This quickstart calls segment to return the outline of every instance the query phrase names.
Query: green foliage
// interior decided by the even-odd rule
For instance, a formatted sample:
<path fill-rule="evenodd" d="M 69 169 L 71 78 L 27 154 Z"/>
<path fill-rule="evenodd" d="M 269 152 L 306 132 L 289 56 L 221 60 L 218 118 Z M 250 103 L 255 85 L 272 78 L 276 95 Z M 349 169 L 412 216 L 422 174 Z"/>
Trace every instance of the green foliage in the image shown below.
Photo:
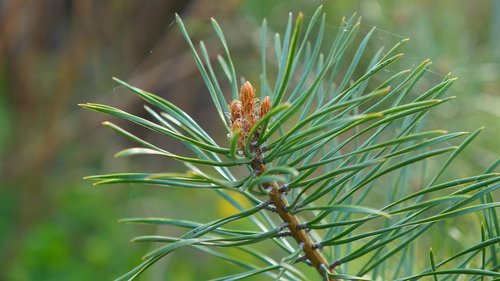
<path fill-rule="evenodd" d="M 408 40 L 404 39 L 386 52 L 382 48 L 369 55 L 367 48 L 374 30 L 358 38 L 360 21 L 354 16 L 343 20 L 333 41 L 326 40 L 324 15 L 319 7 L 303 29 L 303 16 L 299 13 L 294 26 L 291 14 L 283 38 L 275 36 L 273 52 L 269 50 L 266 20 L 261 25 L 261 96 L 271 96 L 272 110 L 253 127 L 250 135 L 262 129 L 256 144 L 247 139 L 241 152 L 236 145 L 239 132 L 232 133 L 226 144 L 219 144 L 185 112 L 170 102 L 119 80 L 114 79 L 160 111 L 147 107 L 153 122 L 110 106 L 95 104 L 82 104 L 85 108 L 128 120 L 162 135 L 177 140 L 193 152 L 190 156 L 178 155 L 145 140 L 110 122 L 104 122 L 105 126 L 135 142 L 140 146 L 119 151 L 116 156 L 157 155 L 177 160 L 189 170 L 185 173 L 121 173 L 86 177 L 97 184 L 138 183 L 174 188 L 210 189 L 237 209 L 237 213 L 205 223 L 172 218 L 128 218 L 122 222 L 174 226 L 187 231 L 179 237 L 157 236 L 135 237 L 134 242 L 156 242 L 164 245 L 145 255 L 142 263 L 119 279 L 132 280 L 163 257 L 181 248 L 190 247 L 226 261 L 240 268 L 242 272 L 214 280 L 237 280 L 258 275 L 278 280 L 309 280 L 316 277 L 303 268 L 302 248 L 287 233 L 287 227 L 272 210 L 267 185 L 277 183 L 286 189 L 286 197 L 290 204 L 286 211 L 299 218 L 336 273 L 323 270 L 326 279 L 359 280 L 417 280 L 426 276 L 439 280 L 455 279 L 460 275 L 469 275 L 474 280 L 486 277 L 500 278 L 498 257 L 500 228 L 496 209 L 500 204 L 494 200 L 493 193 L 500 185 L 500 174 L 495 172 L 498 161 L 482 174 L 445 181 L 441 179 L 443 173 L 480 132 L 451 132 L 426 128 L 426 117 L 430 111 L 451 100 L 443 95 L 456 80 L 448 75 L 435 86 L 422 91 L 419 81 L 427 72 L 430 61 L 426 60 L 411 70 L 406 70 L 387 76 L 385 69 L 405 57 L 398 51 Z M 444 259 L 430 251 L 427 269 L 420 270 L 414 257 L 420 243 L 425 246 L 426 232 L 431 226 L 458 218 L 481 221 L 482 228 L 477 229 L 477 244 L 468 246 Z M 226 118 L 229 102 L 221 89 L 222 78 L 218 78 L 204 43 L 200 43 L 201 55 L 192 42 L 181 19 L 177 15 L 177 22 L 192 52 L 224 128 L 231 134 L 231 124 Z M 238 83 L 234 64 L 220 26 L 212 18 L 212 26 L 224 49 L 224 57 L 219 56 L 219 64 L 231 86 L 231 99 L 237 99 Z M 252 170 L 252 144 L 265 152 L 264 161 L 268 171 L 259 174 Z M 256 245 L 267 241 L 275 245 L 274 251 Z M 369 62 L 362 75 L 356 76 L 361 62 Z M 242 262 L 242 254 L 251 256 L 253 262 Z M 248 166 L 248 173 L 242 173 L 238 166 Z M 273 62 L 278 68 L 272 73 Z M 270 56 L 274 51 L 276 62 Z"/>

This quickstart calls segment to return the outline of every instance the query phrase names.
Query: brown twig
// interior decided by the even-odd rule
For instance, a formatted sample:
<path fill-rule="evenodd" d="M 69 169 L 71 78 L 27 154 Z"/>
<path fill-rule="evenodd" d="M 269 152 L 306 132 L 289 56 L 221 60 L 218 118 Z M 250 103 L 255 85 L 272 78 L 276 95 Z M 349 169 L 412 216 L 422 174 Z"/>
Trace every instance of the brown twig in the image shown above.
<path fill-rule="evenodd" d="M 312 266 L 322 275 L 324 275 L 324 268 L 330 268 L 329 264 L 308 233 L 301 226 L 301 222 L 296 216 L 291 214 L 287 211 L 288 201 L 280 190 L 280 186 L 275 182 L 268 182 L 263 184 L 265 188 L 270 190 L 269 196 L 276 209 L 276 212 L 284 222 L 288 224 L 288 228 L 291 236 L 295 239 L 298 244 L 303 243 L 303 249 L 306 259 L 310 261 Z M 260 175 L 268 169 L 262 162 L 262 155 L 257 151 L 253 151 L 256 157 L 251 165 L 256 175 Z M 328 281 L 335 281 L 335 279 L 329 276 Z M 334 269 L 332 267 L 329 272 L 334 273 Z"/>

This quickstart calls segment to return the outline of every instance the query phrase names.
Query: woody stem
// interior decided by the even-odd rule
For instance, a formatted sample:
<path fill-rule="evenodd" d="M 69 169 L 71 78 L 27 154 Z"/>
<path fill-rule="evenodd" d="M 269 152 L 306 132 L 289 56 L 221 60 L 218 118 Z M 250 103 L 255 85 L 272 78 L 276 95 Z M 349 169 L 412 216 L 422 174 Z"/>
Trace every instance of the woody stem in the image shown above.
<path fill-rule="evenodd" d="M 296 216 L 288 212 L 287 208 L 289 204 L 286 198 L 280 189 L 279 185 L 275 182 L 268 182 L 263 184 L 266 189 L 270 190 L 269 196 L 276 209 L 276 212 L 285 223 L 290 231 L 290 235 L 294 238 L 299 245 L 302 243 L 305 256 L 310 262 L 313 267 L 323 276 L 326 268 L 332 273 L 335 272 L 333 268 L 330 269 L 327 261 L 321 252 L 311 238 L 307 231 L 301 227 L 301 222 Z M 267 167 L 262 162 L 262 155 L 259 153 L 255 153 L 257 154 L 255 159 L 251 165 L 255 173 L 259 175 L 266 171 Z M 328 277 L 328 281 L 337 281 L 332 277 Z"/>

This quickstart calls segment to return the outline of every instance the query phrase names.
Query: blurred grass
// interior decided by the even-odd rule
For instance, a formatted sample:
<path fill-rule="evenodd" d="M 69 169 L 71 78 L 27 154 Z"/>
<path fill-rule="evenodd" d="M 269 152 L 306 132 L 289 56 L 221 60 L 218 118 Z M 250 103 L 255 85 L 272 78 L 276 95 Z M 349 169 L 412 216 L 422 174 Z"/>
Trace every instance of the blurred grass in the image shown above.
<path fill-rule="evenodd" d="M 117 171 L 162 171 L 179 169 L 174 164 L 155 158 L 134 158 L 132 163 L 128 160 L 112 158 L 113 153 L 130 144 L 99 126 L 102 117 L 76 108 L 78 102 L 95 101 L 110 104 L 138 113 L 142 112 L 142 103 L 111 82 L 111 76 L 120 77 L 171 100 L 203 122 L 210 132 L 217 132 L 212 109 L 205 106 L 209 101 L 186 46 L 172 22 L 174 12 L 180 12 L 195 39 L 204 39 L 212 53 L 220 52 L 220 46 L 214 43 L 215 36 L 209 31 L 209 17 L 216 17 L 225 32 L 237 62 L 236 71 L 252 81 L 258 81 L 258 26 L 264 16 L 275 31 L 282 31 L 288 11 L 303 11 L 307 18 L 322 1 L 293 2 L 273 0 L 246 1 L 242 2 L 225 0 L 210 5 L 208 1 L 105 1 L 38 1 L 34 3 L 12 0 L 3 2 L 0 11 L 0 135 L 0 280 L 67 280 L 112 279 L 137 263 L 149 246 L 131 244 L 127 241 L 139 233 L 150 233 L 156 230 L 116 223 L 118 218 L 141 215 L 207 219 L 231 211 L 209 194 L 129 186 L 106 188 L 93 188 L 81 179 L 85 175 Z M 375 44 L 389 46 L 403 37 L 412 38 L 405 48 L 407 68 L 427 58 L 434 60 L 428 80 L 438 80 L 449 72 L 460 78 L 449 93 L 459 98 L 433 115 L 431 127 L 471 131 L 481 126 L 487 128 L 452 170 L 460 176 L 481 171 L 498 156 L 500 118 L 500 2 L 491 0 L 469 1 L 344 1 L 325 2 L 329 32 L 334 34 L 340 18 L 356 12 L 364 17 L 362 29 L 366 32 L 374 25 L 378 27 Z M 175 276 L 176 280 L 199 280 L 232 269 L 220 261 L 208 267 L 199 265 L 214 262 L 187 250 L 166 259 L 145 276 L 146 280 L 157 280 Z M 466 238 L 464 226 L 458 225 L 450 240 L 428 241 L 429 245 L 446 245 L 449 250 Z M 154 139 L 165 145 L 173 145 L 169 141 Z M 173 231 L 166 228 L 155 231 Z M 139 133 L 140 129 L 129 127 Z"/>

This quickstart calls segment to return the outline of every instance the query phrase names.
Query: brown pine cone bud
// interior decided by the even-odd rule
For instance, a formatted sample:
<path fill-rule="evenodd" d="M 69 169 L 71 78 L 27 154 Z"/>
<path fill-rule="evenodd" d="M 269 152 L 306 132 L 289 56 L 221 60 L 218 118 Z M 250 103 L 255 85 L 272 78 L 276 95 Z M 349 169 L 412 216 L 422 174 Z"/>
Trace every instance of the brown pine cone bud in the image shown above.
<path fill-rule="evenodd" d="M 259 117 L 261 118 L 268 113 L 271 107 L 271 103 L 270 98 L 269 96 L 266 96 L 261 103 L 260 108 L 260 115 Z"/>
<path fill-rule="evenodd" d="M 238 120 L 242 118 L 242 106 L 240 101 L 238 100 L 234 100 L 231 102 L 230 109 L 230 118 L 231 124 L 233 124 Z"/>
<path fill-rule="evenodd" d="M 261 133 L 260 128 L 252 136 L 248 135 L 258 120 L 268 113 L 271 107 L 271 100 L 267 95 L 260 103 L 255 96 L 255 91 L 251 84 L 247 81 L 242 85 L 238 100 L 233 100 L 229 106 L 230 114 L 230 119 L 233 132 L 240 131 L 240 134 L 237 145 L 240 150 L 244 150 L 245 143 L 248 137 L 254 139 Z"/>
<path fill-rule="evenodd" d="M 255 104 L 255 93 L 253 88 L 249 81 L 245 82 L 241 88 L 240 93 L 240 98 L 239 96 L 242 106 L 242 108 L 243 118 L 247 120 L 253 125 L 255 122 L 254 112 Z"/>

